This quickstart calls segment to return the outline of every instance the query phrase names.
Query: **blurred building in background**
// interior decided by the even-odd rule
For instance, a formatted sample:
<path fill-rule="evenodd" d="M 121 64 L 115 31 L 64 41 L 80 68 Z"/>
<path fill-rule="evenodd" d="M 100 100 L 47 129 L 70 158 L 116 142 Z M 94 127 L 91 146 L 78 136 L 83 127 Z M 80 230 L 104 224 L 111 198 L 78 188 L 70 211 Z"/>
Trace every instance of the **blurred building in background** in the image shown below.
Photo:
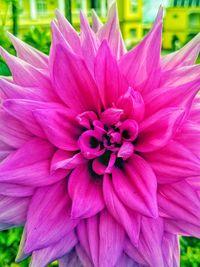
<path fill-rule="evenodd" d="M 166 8 L 166 12 L 164 20 L 163 44 L 163 49 L 171 49 L 176 50 L 182 46 L 196 35 L 200 30 L 200 0 L 174 0 L 170 2 L 170 7 Z"/>
<path fill-rule="evenodd" d="M 138 43 L 149 30 L 154 19 L 158 8 L 160 4 L 164 4 L 166 7 L 164 23 L 163 44 L 163 49 L 176 49 L 183 45 L 196 34 L 200 31 L 200 0 L 142 0 L 117 0 L 121 30 L 127 46 L 129 48 Z M 82 9 L 91 18 L 91 8 L 95 9 L 97 13 L 104 22 L 106 18 L 108 6 L 108 0 L 0 0 L 0 27 L 6 30 L 8 30 L 19 36 L 26 41 L 33 45 L 38 42 L 35 46 L 40 49 L 48 38 L 50 38 L 49 26 L 50 22 L 55 16 L 55 9 L 57 8 L 65 15 L 70 18 L 74 27 L 79 31 L 79 13 Z M 48 49 L 44 48 L 44 52 L 48 53 Z M 47 32 L 44 34 L 43 29 Z"/>

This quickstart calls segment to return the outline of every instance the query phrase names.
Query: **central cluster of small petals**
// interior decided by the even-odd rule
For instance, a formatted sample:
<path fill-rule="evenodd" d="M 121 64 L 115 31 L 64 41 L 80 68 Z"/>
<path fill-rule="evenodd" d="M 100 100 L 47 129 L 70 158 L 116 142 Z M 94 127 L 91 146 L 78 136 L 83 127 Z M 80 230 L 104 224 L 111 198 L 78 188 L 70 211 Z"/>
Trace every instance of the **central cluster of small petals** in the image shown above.
<path fill-rule="evenodd" d="M 84 130 L 80 136 L 78 141 L 80 150 L 84 157 L 92 162 L 92 168 L 95 173 L 99 175 L 106 173 L 111 173 L 113 167 L 117 161 L 120 162 L 129 158 L 134 152 L 134 142 L 138 135 L 138 125 L 135 120 L 129 119 L 122 120 L 123 116 L 123 110 L 115 108 L 108 108 L 98 116 L 93 112 L 89 111 L 83 113 L 78 116 L 79 123 L 84 127 Z"/>

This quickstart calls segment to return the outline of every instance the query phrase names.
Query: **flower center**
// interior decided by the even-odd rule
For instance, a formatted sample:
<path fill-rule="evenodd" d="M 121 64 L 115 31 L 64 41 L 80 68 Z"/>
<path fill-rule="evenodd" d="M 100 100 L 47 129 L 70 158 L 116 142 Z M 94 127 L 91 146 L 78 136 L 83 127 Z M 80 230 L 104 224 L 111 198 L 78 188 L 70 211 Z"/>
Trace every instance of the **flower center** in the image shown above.
<path fill-rule="evenodd" d="M 84 130 L 80 136 L 78 141 L 80 150 L 84 157 L 90 161 L 94 172 L 99 175 L 103 175 L 105 173 L 111 173 L 113 166 L 121 167 L 124 160 L 128 159 L 134 152 L 134 145 L 133 143 L 136 139 L 138 135 L 138 125 L 136 121 L 131 119 L 121 120 L 123 113 L 120 109 L 111 108 L 104 111 L 99 118 L 94 112 L 85 112 L 77 117 L 79 122 L 84 128 Z"/>

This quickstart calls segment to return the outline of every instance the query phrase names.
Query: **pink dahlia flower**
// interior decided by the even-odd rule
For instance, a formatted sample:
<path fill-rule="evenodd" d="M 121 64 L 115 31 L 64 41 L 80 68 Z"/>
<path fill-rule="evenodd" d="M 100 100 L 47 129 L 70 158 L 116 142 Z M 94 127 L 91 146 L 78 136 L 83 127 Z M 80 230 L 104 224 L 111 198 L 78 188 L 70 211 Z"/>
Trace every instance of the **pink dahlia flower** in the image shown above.
<path fill-rule="evenodd" d="M 141 43 L 127 53 L 121 37 L 115 3 L 109 9 L 108 20 L 103 26 L 94 12 L 91 29 L 85 15 L 81 13 L 81 35 L 77 33 L 58 11 L 57 18 L 52 24 L 53 41 L 49 58 L 11 35 L 10 37 L 17 52 L 17 57 L 10 55 L 1 48 L 1 54 L 6 61 L 12 73 L 12 79 L 0 78 L 0 89 L 2 102 L 0 113 L 0 226 L 2 230 L 10 227 L 24 225 L 24 231 L 17 259 L 19 261 L 32 254 L 31 267 L 42 267 L 59 258 L 59 266 L 76 267 L 129 267 L 133 266 L 174 267 L 179 266 L 179 255 L 178 234 L 200 237 L 200 98 L 196 96 L 200 86 L 200 65 L 194 65 L 200 49 L 200 35 L 196 37 L 179 51 L 160 58 L 162 23 L 162 9 L 160 9 L 153 27 Z"/>

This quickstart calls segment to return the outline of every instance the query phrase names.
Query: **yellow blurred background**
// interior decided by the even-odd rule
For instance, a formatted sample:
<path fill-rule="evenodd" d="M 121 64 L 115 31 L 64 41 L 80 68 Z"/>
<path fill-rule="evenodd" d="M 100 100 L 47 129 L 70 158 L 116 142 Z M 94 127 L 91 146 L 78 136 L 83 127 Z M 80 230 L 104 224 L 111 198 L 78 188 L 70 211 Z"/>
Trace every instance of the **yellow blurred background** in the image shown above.
<path fill-rule="evenodd" d="M 164 26 L 163 39 L 163 49 L 171 50 L 175 50 L 182 46 L 195 35 L 200 31 L 200 0 L 162 0 L 117 0 L 118 6 L 121 29 L 127 46 L 129 48 L 138 43 L 141 39 L 149 30 L 154 19 L 159 6 L 161 3 L 165 8 Z M 87 13 L 90 18 L 91 14 L 91 9 L 94 8 L 102 20 L 105 21 L 109 1 L 105 0 L 0 0 L 0 23 L 1 33 L 7 29 L 22 38 L 36 29 L 41 33 L 45 32 L 45 35 L 49 36 L 49 25 L 54 16 L 54 11 L 57 8 L 72 21 L 73 26 L 79 30 L 79 11 L 81 9 Z"/>

